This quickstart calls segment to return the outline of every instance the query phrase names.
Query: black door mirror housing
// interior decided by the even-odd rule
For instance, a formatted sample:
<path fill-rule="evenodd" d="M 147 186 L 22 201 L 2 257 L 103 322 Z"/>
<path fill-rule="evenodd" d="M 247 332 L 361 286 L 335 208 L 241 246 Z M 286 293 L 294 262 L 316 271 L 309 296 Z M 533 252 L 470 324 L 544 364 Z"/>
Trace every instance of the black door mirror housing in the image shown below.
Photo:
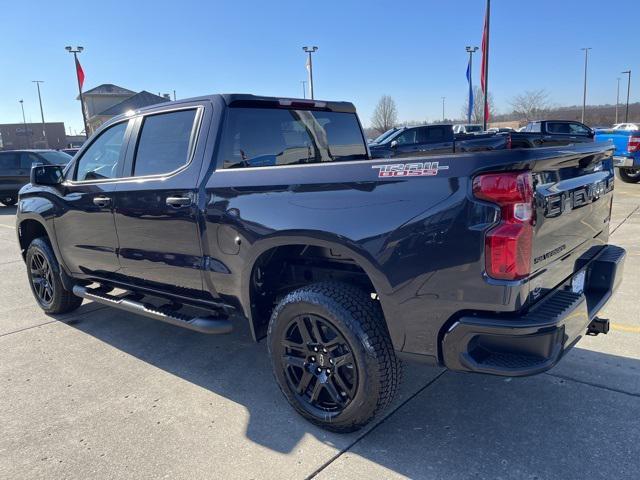
<path fill-rule="evenodd" d="M 34 165 L 31 170 L 30 177 L 30 181 L 32 185 L 57 185 L 62 183 L 64 179 L 63 167 L 59 165 Z"/>

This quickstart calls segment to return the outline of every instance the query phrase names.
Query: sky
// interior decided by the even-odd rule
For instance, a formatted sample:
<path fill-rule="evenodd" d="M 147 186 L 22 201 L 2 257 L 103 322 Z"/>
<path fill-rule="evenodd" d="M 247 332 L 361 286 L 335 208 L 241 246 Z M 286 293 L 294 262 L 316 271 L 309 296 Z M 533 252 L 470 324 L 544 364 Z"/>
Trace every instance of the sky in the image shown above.
<path fill-rule="evenodd" d="M 320 48 L 314 55 L 314 86 L 316 99 L 352 101 L 366 127 L 380 95 L 391 95 L 396 102 L 400 121 L 435 120 L 441 118 L 443 95 L 447 117 L 460 117 L 467 94 L 465 73 L 468 58 L 465 45 L 480 46 L 486 0 L 320 1 L 136 1 L 1 1 L 3 53 L 0 57 L 0 123 L 22 122 L 19 100 L 23 98 L 27 121 L 41 121 L 35 81 L 41 79 L 45 120 L 62 121 L 75 132 L 83 129 L 72 56 L 63 49 L 67 45 L 82 45 L 86 50 L 79 56 L 86 75 L 85 90 L 109 82 L 132 90 L 168 93 L 176 89 L 177 99 L 213 93 L 249 93 L 300 98 L 306 73 L 303 45 L 316 45 Z M 554 105 L 576 105 L 582 102 L 584 55 L 580 48 L 589 46 L 588 104 L 616 103 L 616 78 L 621 76 L 621 100 L 626 94 L 626 77 L 619 72 L 632 69 L 631 101 L 640 101 L 640 60 L 638 36 L 639 0 L 616 0 L 610 4 L 588 0 L 492 0 L 489 85 L 499 112 L 510 111 L 510 99 L 527 90 L 546 89 Z M 474 83 L 479 83 L 480 55 L 474 57 Z"/>

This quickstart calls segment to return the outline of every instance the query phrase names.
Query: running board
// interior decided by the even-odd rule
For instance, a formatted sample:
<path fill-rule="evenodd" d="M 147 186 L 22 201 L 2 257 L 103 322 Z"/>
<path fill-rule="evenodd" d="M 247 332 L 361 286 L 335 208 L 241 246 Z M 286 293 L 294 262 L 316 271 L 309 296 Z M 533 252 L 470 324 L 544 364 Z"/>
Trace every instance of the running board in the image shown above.
<path fill-rule="evenodd" d="M 228 318 L 217 318 L 212 316 L 196 317 L 187 316 L 171 310 L 165 307 L 157 307 L 124 297 L 120 297 L 101 292 L 99 288 L 95 289 L 89 289 L 80 285 L 73 285 L 73 292 L 76 296 L 90 300 L 136 314 L 202 333 L 211 334 L 225 334 L 232 331 L 232 324 Z"/>

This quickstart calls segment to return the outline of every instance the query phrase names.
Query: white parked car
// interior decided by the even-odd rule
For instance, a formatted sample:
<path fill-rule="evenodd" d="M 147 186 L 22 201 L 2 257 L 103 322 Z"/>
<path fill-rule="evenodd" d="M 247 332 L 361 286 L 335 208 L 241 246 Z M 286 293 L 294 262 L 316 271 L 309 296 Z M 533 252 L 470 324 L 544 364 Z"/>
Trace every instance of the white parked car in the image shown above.
<path fill-rule="evenodd" d="M 483 133 L 483 129 L 482 125 L 476 124 L 457 124 L 453 126 L 453 130 L 454 134 L 466 133 L 467 134 L 476 134 Z"/>
<path fill-rule="evenodd" d="M 612 129 L 615 130 L 620 130 L 631 131 L 640 130 L 640 124 L 636 123 L 617 123 L 619 124 L 614 124 Z"/>

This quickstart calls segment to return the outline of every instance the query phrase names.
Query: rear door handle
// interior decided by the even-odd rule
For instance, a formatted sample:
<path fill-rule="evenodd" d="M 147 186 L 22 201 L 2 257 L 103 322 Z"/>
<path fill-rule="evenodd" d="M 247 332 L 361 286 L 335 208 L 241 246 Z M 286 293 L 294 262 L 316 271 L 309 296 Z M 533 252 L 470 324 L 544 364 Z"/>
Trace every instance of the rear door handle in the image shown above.
<path fill-rule="evenodd" d="M 189 207 L 192 203 L 192 199 L 189 197 L 184 196 L 180 196 L 178 197 L 167 197 L 166 200 L 166 204 L 169 206 L 176 208 Z"/>
<path fill-rule="evenodd" d="M 97 196 L 99 197 L 94 197 L 93 200 L 94 205 L 101 207 L 105 207 L 111 204 L 111 198 L 103 196 Z"/>

